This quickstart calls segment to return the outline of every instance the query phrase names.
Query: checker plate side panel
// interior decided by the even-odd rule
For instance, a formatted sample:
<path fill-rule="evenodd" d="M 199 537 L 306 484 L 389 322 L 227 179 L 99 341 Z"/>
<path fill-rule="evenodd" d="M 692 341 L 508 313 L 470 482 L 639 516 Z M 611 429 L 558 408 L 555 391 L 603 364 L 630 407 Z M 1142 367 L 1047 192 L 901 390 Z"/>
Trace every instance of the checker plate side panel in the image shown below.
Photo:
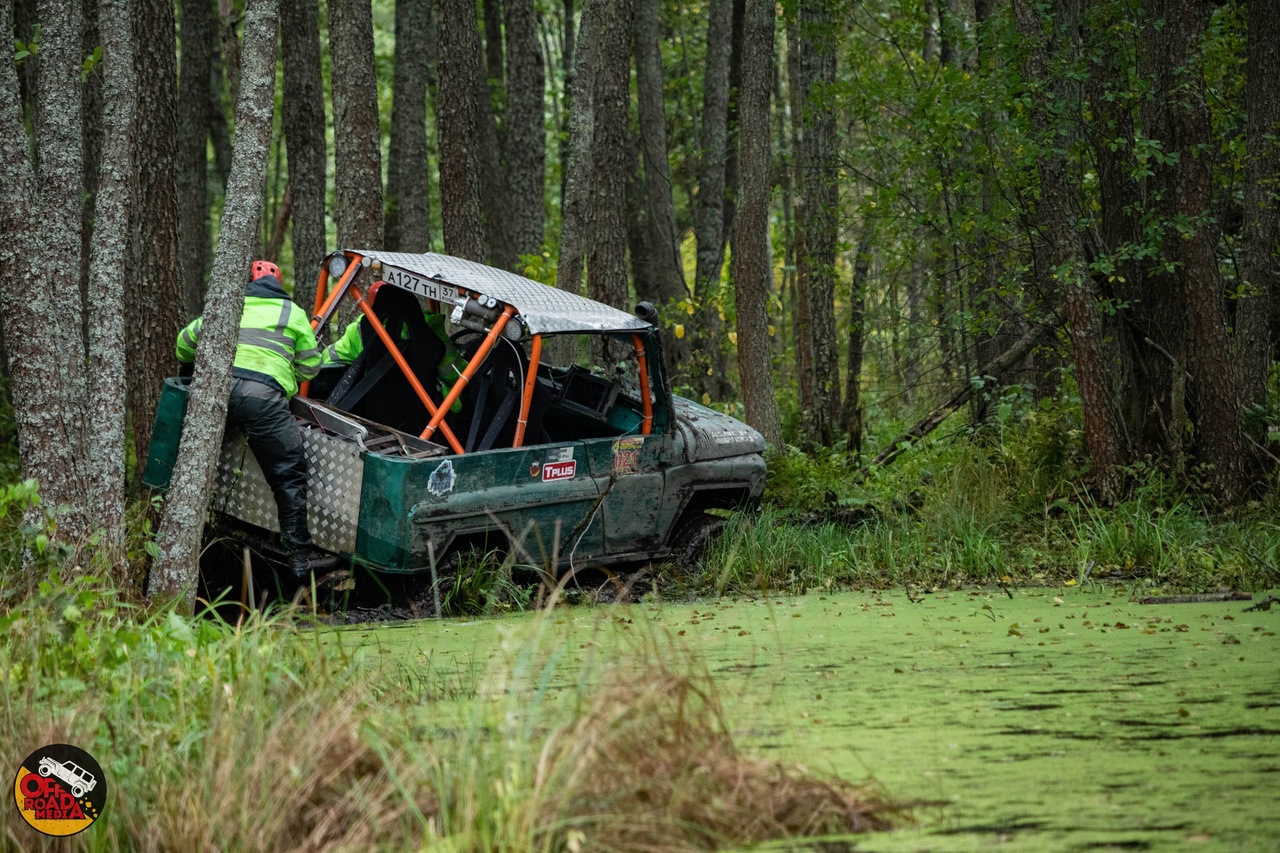
<path fill-rule="evenodd" d="M 329 551 L 353 554 L 356 546 L 364 464 L 359 448 L 351 442 L 328 435 L 318 430 L 303 428 L 303 436 L 308 468 L 308 520 L 314 543 Z M 237 519 L 277 533 L 280 529 L 275 501 L 256 460 L 248 448 L 242 431 L 229 429 L 225 435 L 216 471 L 212 508 Z"/>

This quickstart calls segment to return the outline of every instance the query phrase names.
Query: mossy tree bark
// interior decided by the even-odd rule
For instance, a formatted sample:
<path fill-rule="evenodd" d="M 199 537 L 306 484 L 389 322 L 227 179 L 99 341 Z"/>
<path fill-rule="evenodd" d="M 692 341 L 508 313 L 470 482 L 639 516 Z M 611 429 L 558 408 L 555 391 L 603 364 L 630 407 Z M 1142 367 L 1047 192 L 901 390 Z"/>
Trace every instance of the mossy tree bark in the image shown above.
<path fill-rule="evenodd" d="M 101 0 L 99 25 L 103 50 L 103 140 L 95 204 L 95 217 L 90 249 L 88 301 L 91 311 L 87 342 L 90 369 L 88 398 L 94 421 L 88 437 L 94 489 L 87 502 L 98 513 L 94 523 L 104 532 L 103 545 L 113 567 L 123 565 L 125 553 L 125 439 L 126 417 L 124 391 L 126 387 L 125 275 L 131 205 L 132 153 L 136 115 L 136 78 L 134 70 L 134 49 L 129 0 Z"/>
<path fill-rule="evenodd" d="M 768 329 L 768 301 L 772 286 L 772 254 L 769 236 L 769 210 L 772 186 L 771 173 L 770 102 L 773 71 L 775 10 L 772 0 L 747 0 L 744 18 L 742 84 L 739 99 L 740 131 L 740 191 L 732 237 L 732 265 L 738 326 L 738 362 L 747 422 L 762 434 L 770 448 L 777 451 L 782 445 L 781 423 L 774 390 L 771 357 L 772 347 Z"/>
<path fill-rule="evenodd" d="M 1245 101 L 1246 131 L 1243 244 L 1240 259 L 1247 290 L 1236 306 L 1242 376 L 1242 392 L 1245 405 L 1266 403 L 1268 379 L 1272 347 L 1272 316 L 1280 284 L 1280 263 L 1277 259 L 1277 243 L 1280 238 L 1280 128 L 1280 41 L 1274 35 L 1280 23 L 1280 12 L 1274 4 L 1252 3 L 1248 5 L 1247 63 Z"/>
<path fill-rule="evenodd" d="M 132 424 L 136 459 L 145 460 L 163 379 L 174 367 L 174 340 L 181 327 L 183 283 L 179 249 L 179 224 L 175 174 L 177 169 L 176 124 L 177 81 L 173 3 L 162 0 L 135 0 L 132 7 L 134 43 L 147 48 L 135 51 L 138 102 L 132 207 L 147 214 L 132 217 L 126 296 L 129 314 L 147 320 L 127 324 L 128 401 Z"/>
<path fill-rule="evenodd" d="M 331 85 L 333 102 L 336 209 L 339 247 L 349 249 L 375 249 L 381 247 L 383 206 L 381 144 L 374 52 L 371 0 L 329 0 L 329 38 L 331 62 Z"/>
<path fill-rule="evenodd" d="M 431 23 L 431 4 L 425 0 L 416 2 L 397 2 L 395 9 L 395 37 L 397 46 L 393 79 L 393 99 L 384 228 L 384 247 L 389 250 L 419 253 L 430 250 L 429 170 L 426 130 L 426 109 L 429 68 L 428 54 L 424 48 Z"/>
<path fill-rule="evenodd" d="M 213 67 L 213 51 L 217 30 L 212 0 L 182 0 L 182 48 L 177 107 L 178 126 L 176 184 L 179 214 L 179 244 L 184 288 L 183 313 L 189 317 L 199 313 L 203 302 L 206 269 L 209 259 L 209 202 L 207 189 L 209 82 Z"/>
<path fill-rule="evenodd" d="M 292 196 L 291 227 L 294 267 L 294 299 L 305 308 L 312 309 L 319 270 L 327 251 L 326 224 L 327 153 L 325 139 L 326 120 L 319 35 L 319 10 L 315 0 L 281 0 L 281 48 L 283 67 L 282 115 Z"/>
<path fill-rule="evenodd" d="M 82 8 L 76 3 L 40 2 L 37 11 L 41 24 L 39 61 L 34 80 L 34 147 L 29 140 L 21 106 L 12 37 L 7 36 L 0 45 L 0 267 L 31 277 L 32 287 L 21 288 L 12 280 L 0 292 L 18 444 L 22 475 L 38 479 L 44 502 L 58 513 L 58 540 L 81 545 L 94 525 L 83 497 L 94 492 L 87 441 L 85 341 L 81 328 L 83 303 L 80 286 L 83 165 L 81 55 Z M 12 34 L 11 7 L 0 3 L 0 33 Z"/>
<path fill-rule="evenodd" d="M 279 0 L 249 0 L 245 15 L 239 100 L 236 111 L 236 140 L 230 178 L 196 360 L 195 371 L 178 457 L 157 541 L 159 552 L 152 570 L 150 596 L 161 599 L 183 599 L 188 609 L 194 606 L 201 534 L 224 428 L 230 377 L 249 266 L 257 244 L 260 211 L 271 139 L 275 75 L 275 52 Z"/>
<path fill-rule="evenodd" d="M 506 21 L 507 71 L 505 131 L 503 139 L 506 156 L 508 184 L 510 194 L 509 229 L 516 255 L 536 255 L 542 252 L 544 235 L 546 162 L 545 76 L 543 55 L 537 32 L 537 21 L 533 0 L 505 0 Z"/>
<path fill-rule="evenodd" d="M 629 302 L 626 233 L 626 199 L 627 179 L 631 162 L 629 92 L 632 0 L 609 0 L 594 38 L 599 42 L 594 53 L 598 63 L 593 71 L 595 112 L 592 142 L 593 183 L 588 232 L 592 235 L 587 258 L 588 295 L 593 299 L 625 311 Z"/>
<path fill-rule="evenodd" d="M 448 254 L 481 262 L 487 259 L 484 217 L 482 163 L 478 149 L 481 128 L 476 101 L 479 94 L 487 91 L 484 75 L 483 60 L 474 4 L 460 0 L 437 0 L 438 78 L 436 119 L 440 150 L 439 172 L 444 246 Z"/>

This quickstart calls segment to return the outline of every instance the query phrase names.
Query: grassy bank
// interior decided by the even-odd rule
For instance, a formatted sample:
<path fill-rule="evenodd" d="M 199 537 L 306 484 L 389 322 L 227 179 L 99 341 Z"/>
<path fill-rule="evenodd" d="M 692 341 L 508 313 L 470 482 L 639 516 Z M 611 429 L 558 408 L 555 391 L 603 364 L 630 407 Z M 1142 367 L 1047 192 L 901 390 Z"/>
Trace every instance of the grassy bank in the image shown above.
<path fill-rule="evenodd" d="M 464 679 L 437 680 L 420 667 L 360 665 L 337 644 L 283 616 L 256 617 L 240 627 L 137 611 L 102 586 L 84 580 L 67 587 L 50 580 L 0 617 L 0 731 L 10 767 L 45 743 L 71 742 L 97 757 L 110 779 L 108 807 L 101 821 L 73 842 L 86 849 L 345 849 L 626 850 L 701 849 L 883 827 L 898 814 L 883 799 L 850 783 L 741 752 L 729 731 L 713 681 L 695 660 L 654 640 L 577 675 L 574 690 L 547 690 L 557 659 L 557 643 L 518 648 L 507 664 Z M 28 849 L 39 840 L 11 808 L 0 809 L 0 834 L 11 849 Z"/>
<path fill-rule="evenodd" d="M 700 587 L 703 591 L 768 590 L 790 592 L 839 587 L 872 588 L 888 587 L 953 588 L 967 585 L 1111 582 L 1147 589 L 1203 591 L 1223 586 L 1248 590 L 1266 589 L 1280 582 L 1280 494 L 1275 489 L 1236 509 L 1223 513 L 1190 488 L 1177 488 L 1159 471 L 1134 471 L 1126 497 L 1112 507 L 1094 503 L 1075 469 L 1027 464 L 1027 455 L 1004 443 L 989 447 L 966 443 L 926 446 L 897 466 L 861 480 L 851 475 L 846 458 L 837 454 L 807 456 L 793 451 L 773 459 L 762 515 L 732 517 L 720 545 L 708 557 Z"/>

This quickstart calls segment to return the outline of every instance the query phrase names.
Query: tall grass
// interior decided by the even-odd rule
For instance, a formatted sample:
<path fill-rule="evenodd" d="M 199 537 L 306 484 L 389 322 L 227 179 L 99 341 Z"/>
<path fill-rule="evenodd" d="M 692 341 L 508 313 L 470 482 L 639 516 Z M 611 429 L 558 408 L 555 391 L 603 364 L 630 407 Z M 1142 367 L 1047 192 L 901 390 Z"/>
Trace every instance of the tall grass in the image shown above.
<path fill-rule="evenodd" d="M 952 448 L 923 447 L 905 468 L 856 481 L 839 455 L 782 454 L 773 461 L 764 510 L 758 517 L 738 516 L 730 520 L 725 537 L 704 562 L 703 591 L 764 590 L 795 593 L 836 586 L 955 586 L 1001 582 L 1046 583 L 1106 579 L 1194 591 L 1225 586 L 1256 590 L 1280 585 L 1280 526 L 1274 522 L 1280 499 L 1277 492 L 1232 513 L 1217 512 L 1195 493 L 1174 487 L 1159 471 L 1137 471 L 1129 498 L 1111 507 L 1096 505 L 1085 490 L 1051 470 L 1038 470 L 1007 444 L 988 446 L 966 442 Z"/>
<path fill-rule="evenodd" d="M 258 614 L 237 628 L 211 619 L 195 622 L 164 611 L 149 616 L 121 603 L 111 590 L 85 579 L 66 586 L 51 580 L 0 615 L 0 734 L 13 761 L 46 742 L 73 742 L 96 756 L 109 778 L 109 800 L 101 820 L 69 842 L 78 849 L 291 850 L 420 848 L 467 850 L 641 850 L 710 849 L 820 833 L 856 833 L 886 826 L 902 812 L 876 793 L 802 768 L 745 756 L 737 747 L 710 677 L 701 666 L 658 637 L 620 658 L 600 659 L 561 690 L 565 653 L 546 619 L 540 643 L 515 648 L 483 675 L 473 691 L 431 689 L 448 674 L 410 674 L 408 661 L 373 667 L 343 652 L 343 635 L 302 628 L 295 613 Z M 9 809 L 0 809 L 0 836 L 11 850 L 38 846 L 40 839 Z"/>

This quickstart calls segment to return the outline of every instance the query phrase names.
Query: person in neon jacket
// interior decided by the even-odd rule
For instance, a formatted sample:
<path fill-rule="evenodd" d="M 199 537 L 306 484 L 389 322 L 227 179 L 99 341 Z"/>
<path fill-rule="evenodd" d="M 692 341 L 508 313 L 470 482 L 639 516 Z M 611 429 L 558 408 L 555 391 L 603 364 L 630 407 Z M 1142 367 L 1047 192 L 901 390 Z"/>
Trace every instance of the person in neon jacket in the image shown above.
<path fill-rule="evenodd" d="M 228 424 L 242 429 L 275 499 L 283 543 L 289 556 L 289 570 L 296 580 L 305 580 L 312 573 L 336 568 L 339 559 L 314 547 L 307 520 L 307 470 L 301 430 L 287 403 L 298 391 L 299 383 L 315 378 L 321 367 L 321 355 L 305 311 L 294 303 L 283 289 L 281 273 L 275 264 L 259 260 L 252 263 L 236 348 L 228 407 Z M 176 345 L 177 360 L 184 365 L 193 363 L 204 318 L 198 317 L 179 333 Z"/>

